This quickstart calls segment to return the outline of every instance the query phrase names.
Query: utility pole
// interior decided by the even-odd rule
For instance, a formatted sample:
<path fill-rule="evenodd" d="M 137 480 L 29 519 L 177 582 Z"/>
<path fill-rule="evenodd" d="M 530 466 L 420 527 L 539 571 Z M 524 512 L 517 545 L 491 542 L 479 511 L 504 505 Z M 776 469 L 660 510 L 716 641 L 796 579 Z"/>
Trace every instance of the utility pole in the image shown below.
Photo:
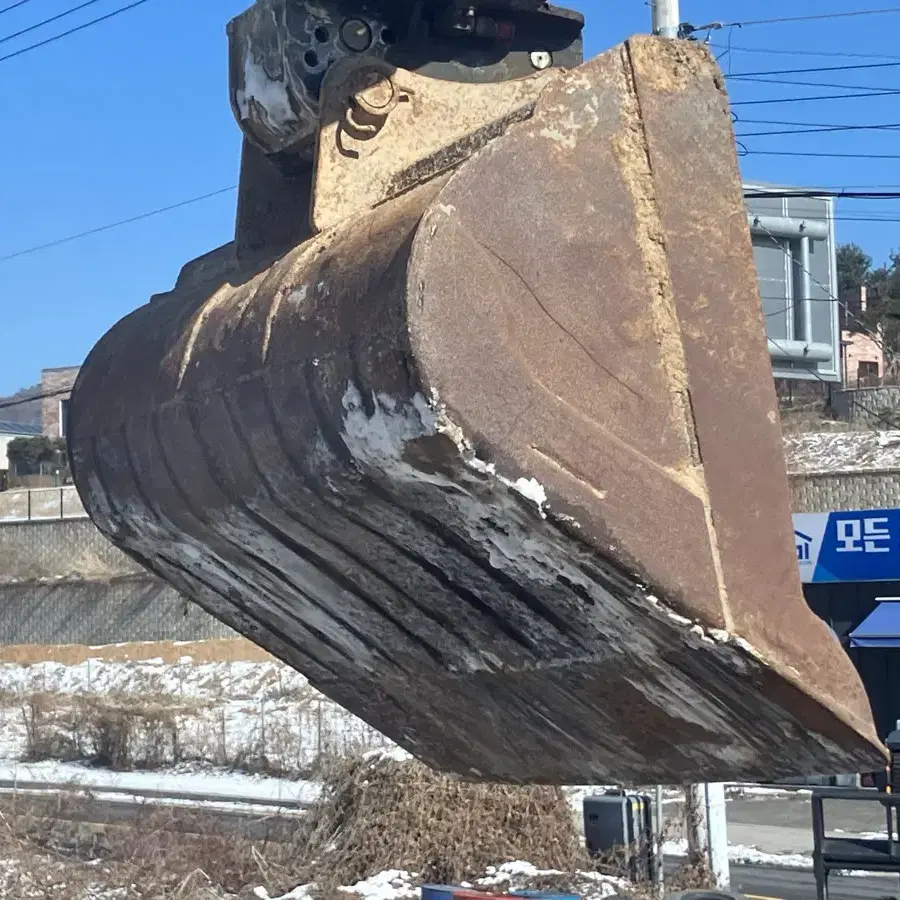
<path fill-rule="evenodd" d="M 657 900 L 663 900 L 665 893 L 665 881 L 663 859 L 663 843 L 662 839 L 665 822 L 663 800 L 663 785 L 657 785 L 655 789 L 655 800 L 653 842 L 653 852 L 656 866 L 654 876 Z"/>
<path fill-rule="evenodd" d="M 724 785 L 719 783 L 689 785 L 685 791 L 685 821 L 690 862 L 703 864 L 718 890 L 728 890 L 730 886 L 730 875 Z"/>
<path fill-rule="evenodd" d="M 663 37 L 674 38 L 678 37 L 680 23 L 679 0 L 649 0 L 652 14 L 652 33 Z"/>

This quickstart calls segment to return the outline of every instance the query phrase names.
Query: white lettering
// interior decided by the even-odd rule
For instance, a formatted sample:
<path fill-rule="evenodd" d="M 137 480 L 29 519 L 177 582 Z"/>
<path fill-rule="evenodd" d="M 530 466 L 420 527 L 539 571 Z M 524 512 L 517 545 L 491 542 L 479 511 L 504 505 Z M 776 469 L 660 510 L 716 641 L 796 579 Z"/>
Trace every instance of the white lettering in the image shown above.
<path fill-rule="evenodd" d="M 837 538 L 838 546 L 835 552 L 863 552 L 864 548 L 859 543 L 861 539 L 862 531 L 861 522 L 858 520 L 848 519 L 836 520 Z"/>

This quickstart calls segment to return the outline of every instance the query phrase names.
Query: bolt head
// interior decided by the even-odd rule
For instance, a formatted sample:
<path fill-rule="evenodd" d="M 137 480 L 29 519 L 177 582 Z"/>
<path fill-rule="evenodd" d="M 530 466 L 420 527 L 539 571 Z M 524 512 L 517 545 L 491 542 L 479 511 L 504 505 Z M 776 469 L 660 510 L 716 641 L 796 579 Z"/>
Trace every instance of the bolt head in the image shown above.
<path fill-rule="evenodd" d="M 354 18 L 344 21 L 340 28 L 340 36 L 342 41 L 351 51 L 358 52 L 364 52 L 371 46 L 373 38 L 370 26 L 363 20 Z"/>
<path fill-rule="evenodd" d="M 550 52 L 546 51 L 532 51 L 530 54 L 530 60 L 533 67 L 538 70 L 543 70 L 549 68 L 552 64 L 552 56 Z"/>

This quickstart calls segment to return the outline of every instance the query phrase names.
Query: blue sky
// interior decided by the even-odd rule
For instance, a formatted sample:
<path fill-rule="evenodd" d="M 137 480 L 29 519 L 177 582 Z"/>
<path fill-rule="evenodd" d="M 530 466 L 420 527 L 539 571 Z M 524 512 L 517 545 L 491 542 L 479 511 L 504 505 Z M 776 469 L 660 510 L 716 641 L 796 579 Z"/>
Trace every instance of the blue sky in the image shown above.
<path fill-rule="evenodd" d="M 150 0 L 134 10 L 40 49 L 0 62 L 0 100 L 5 138 L 0 139 L 0 256 L 235 184 L 237 178 L 239 135 L 228 105 L 224 23 L 246 6 L 245 0 Z M 183 262 L 230 239 L 233 225 L 234 194 L 229 193 L 183 209 L 34 254 L 0 262 L 0 395 L 36 381 L 42 367 L 77 364 L 107 328 L 154 293 L 169 289 Z M 715 33 L 713 43 L 724 46 L 730 34 L 732 50 L 721 62 L 732 73 L 900 61 L 896 47 L 900 14 L 798 23 L 748 26 Z M 900 95 L 838 101 L 779 103 L 745 106 L 744 102 L 846 91 L 730 80 L 728 88 L 740 118 L 844 124 L 900 123 Z M 745 178 L 797 184 L 844 185 L 900 184 L 899 160 L 835 159 L 750 154 L 741 160 Z M 697 24 L 712 20 L 739 21 L 867 8 L 867 0 L 682 0 L 681 18 Z M 650 25 L 646 0 L 570 0 L 587 16 L 586 51 L 591 56 Z M 746 138 L 749 150 L 900 154 L 900 133 L 886 131 Z M 10 41 L 4 37 L 77 4 L 75 0 L 34 0 L 0 16 L 0 56 L 123 5 L 126 0 L 102 0 L 63 21 Z M 849 220 L 882 216 L 900 219 L 900 202 L 841 201 L 838 239 L 858 241 L 880 262 L 900 242 L 900 223 Z M 899 66 L 781 77 L 900 91 Z M 804 55 L 812 52 L 870 54 L 871 59 Z M 770 126 L 738 123 L 737 132 L 770 130 Z"/>

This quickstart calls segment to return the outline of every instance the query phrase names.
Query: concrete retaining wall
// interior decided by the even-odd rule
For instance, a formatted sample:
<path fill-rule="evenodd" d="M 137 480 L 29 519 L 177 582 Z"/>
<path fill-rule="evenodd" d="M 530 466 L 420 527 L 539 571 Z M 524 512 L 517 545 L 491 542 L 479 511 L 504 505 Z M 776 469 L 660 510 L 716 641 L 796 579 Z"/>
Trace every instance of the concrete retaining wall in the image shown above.
<path fill-rule="evenodd" d="M 62 521 L 35 521 L 13 524 L 0 522 L 0 645 L 57 643 L 93 645 L 142 641 L 189 641 L 237 637 L 233 631 L 145 571 L 115 547 L 87 519 L 73 519 Z"/>
<path fill-rule="evenodd" d="M 835 473 L 797 476 L 790 477 L 793 499 L 794 512 L 825 512 L 835 510 L 892 508 L 900 507 L 900 472 Z"/>
<path fill-rule="evenodd" d="M 27 582 L 0 584 L 0 645 L 41 644 L 75 644 L 94 645 L 150 641 L 184 641 L 236 637 L 235 633 L 161 582 L 140 576 L 104 581 L 77 581 Z"/>
<path fill-rule="evenodd" d="M 19 523 L 0 523 L 0 582 L 70 577 L 80 579 L 92 578 L 105 579 L 115 576 L 145 574 L 143 569 L 111 544 L 88 519 L 70 519 L 62 521 L 35 521 Z"/>
<path fill-rule="evenodd" d="M 891 427 L 900 427 L 900 387 L 894 386 L 877 387 L 834 391 L 832 398 L 833 407 L 839 418 L 850 422 L 857 427 L 885 427 L 885 420 L 896 423 Z"/>

